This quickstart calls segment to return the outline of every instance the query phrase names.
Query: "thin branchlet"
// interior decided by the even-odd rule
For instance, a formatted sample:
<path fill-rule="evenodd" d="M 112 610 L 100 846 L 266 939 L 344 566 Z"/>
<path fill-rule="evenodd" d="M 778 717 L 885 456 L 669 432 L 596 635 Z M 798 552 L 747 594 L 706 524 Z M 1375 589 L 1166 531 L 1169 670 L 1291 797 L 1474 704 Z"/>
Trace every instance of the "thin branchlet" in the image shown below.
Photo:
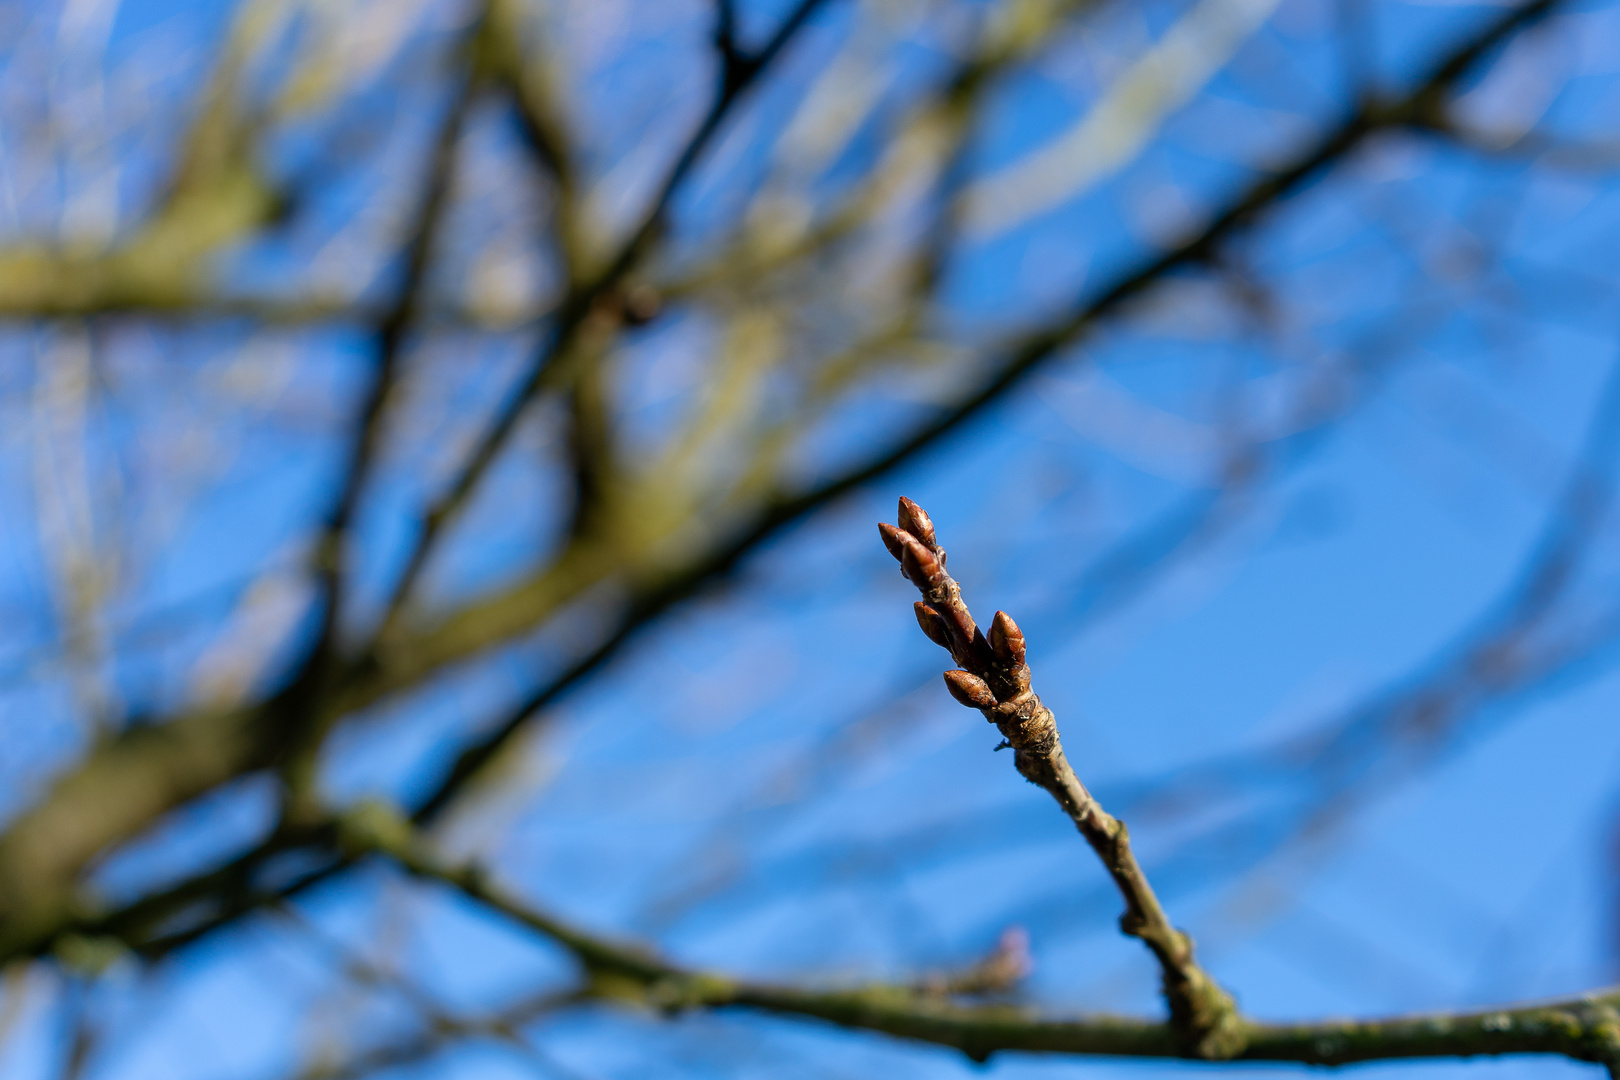
<path fill-rule="evenodd" d="M 1082 784 L 1065 757 L 1053 715 L 1032 689 L 1024 634 L 1006 612 L 996 611 L 987 636 L 981 632 L 962 598 L 960 586 L 946 570 L 946 556 L 930 516 L 912 500 L 900 498 L 897 525 L 879 524 L 884 545 L 900 564 L 902 573 L 924 596 L 915 609 L 919 625 L 930 640 L 948 650 L 959 669 L 944 673 L 946 688 L 959 704 L 979 710 L 1002 734 L 1005 746 L 1014 749 L 1016 769 L 1027 779 L 1052 794 L 1105 865 L 1126 903 L 1121 930 L 1142 940 L 1158 958 L 1172 1028 L 1177 1032 L 1184 1054 L 1207 1059 L 1229 1059 L 1243 1052 L 1249 1026 L 1240 1016 L 1230 996 L 1197 964 L 1191 938 L 1171 924 L 1132 851 L 1124 824 L 1106 813 Z"/>

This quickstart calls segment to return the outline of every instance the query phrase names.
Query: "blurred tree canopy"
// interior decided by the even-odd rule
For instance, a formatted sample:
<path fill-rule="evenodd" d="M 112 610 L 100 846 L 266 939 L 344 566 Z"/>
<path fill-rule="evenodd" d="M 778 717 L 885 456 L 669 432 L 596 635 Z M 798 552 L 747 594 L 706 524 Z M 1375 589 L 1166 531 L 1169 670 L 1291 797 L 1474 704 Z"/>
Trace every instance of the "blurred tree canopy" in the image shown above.
<path fill-rule="evenodd" d="M 1620 7 L 1590 0 L 675 0 L 23 1 L 0 8 L 0 507 L 0 686 L 0 1072 L 9 1077 L 960 1075 L 1203 1069 L 1185 1056 L 1379 1066 L 1389 1072 L 1620 1071 L 1619 890 L 1620 751 L 1617 298 L 1620 294 Z M 1134 829 L 1142 865 L 1073 774 L 1041 774 L 950 701 L 872 526 L 904 492 L 928 507 L 980 625 L 1011 611 L 1079 778 Z M 1020 686 L 1005 631 L 955 640 L 958 699 L 990 707 Z M 945 570 L 913 551 L 906 572 L 935 598 Z M 1052 791 L 1106 866 L 1018 770 Z"/>

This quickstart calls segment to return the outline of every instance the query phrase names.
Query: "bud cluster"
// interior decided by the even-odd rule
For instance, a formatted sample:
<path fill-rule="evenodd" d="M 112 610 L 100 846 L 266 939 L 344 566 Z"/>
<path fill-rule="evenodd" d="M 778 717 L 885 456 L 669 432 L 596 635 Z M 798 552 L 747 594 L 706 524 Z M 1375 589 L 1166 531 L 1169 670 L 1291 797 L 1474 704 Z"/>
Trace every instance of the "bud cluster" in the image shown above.
<path fill-rule="evenodd" d="M 933 523 L 927 513 L 911 499 L 899 499 L 898 525 L 879 523 L 883 543 L 900 564 L 903 575 L 918 588 L 924 599 L 913 608 L 920 628 L 931 641 L 948 650 L 961 669 L 944 673 L 948 691 L 962 705 L 983 711 L 989 720 L 1005 727 L 1014 720 L 1027 721 L 1040 706 L 1030 689 L 1030 672 L 1025 660 L 1025 638 L 1010 616 L 998 610 L 986 636 L 978 628 L 961 597 L 960 588 L 946 571 L 946 553 L 938 542 Z"/>
<path fill-rule="evenodd" d="M 1246 1036 L 1244 1024 L 1231 999 L 1194 961 L 1191 939 L 1171 925 L 1131 850 L 1125 825 L 1105 813 L 1075 775 L 1061 747 L 1054 718 L 1031 689 L 1024 634 L 1005 612 L 997 611 L 986 634 L 980 632 L 961 597 L 960 588 L 946 570 L 946 560 L 930 517 L 910 499 L 899 499 L 898 525 L 879 524 L 884 544 L 923 597 L 914 607 L 919 626 L 930 640 L 949 651 L 960 669 L 943 673 L 948 691 L 961 705 L 978 710 L 1001 731 L 1020 775 L 1051 792 L 1106 866 L 1127 904 L 1121 930 L 1146 942 L 1160 961 L 1172 1024 L 1194 1057 L 1229 1058 L 1242 1051 Z"/>

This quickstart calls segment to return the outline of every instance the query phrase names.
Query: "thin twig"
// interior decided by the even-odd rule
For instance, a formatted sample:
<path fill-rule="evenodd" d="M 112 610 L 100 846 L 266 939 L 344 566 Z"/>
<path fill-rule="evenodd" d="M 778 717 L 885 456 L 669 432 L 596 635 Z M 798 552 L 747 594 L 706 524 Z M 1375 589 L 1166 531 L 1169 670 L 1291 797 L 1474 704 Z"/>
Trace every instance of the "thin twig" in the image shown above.
<path fill-rule="evenodd" d="M 320 705 L 336 668 L 338 628 L 348 584 L 344 555 L 354 515 L 373 470 L 382 438 L 385 406 L 394 389 L 407 335 L 415 320 L 428 269 L 435 234 L 448 202 L 461 134 L 480 81 L 475 58 L 469 55 L 459 76 L 451 103 L 439 128 L 421 198 L 403 249 L 404 273 L 394 301 L 374 329 L 376 358 L 351 438 L 344 475 L 315 545 L 314 562 L 321 607 L 318 628 L 299 670 L 272 702 L 270 713 L 290 718 L 282 727 L 289 758 L 283 765 L 294 806 L 308 799 L 315 754 L 324 731 L 333 718 Z"/>
<path fill-rule="evenodd" d="M 986 639 L 962 599 L 960 587 L 945 569 L 946 556 L 927 514 L 910 499 L 900 499 L 898 525 L 880 524 L 883 542 L 926 601 L 915 604 L 919 626 L 932 641 L 948 650 L 961 669 L 945 672 L 946 686 L 960 704 L 979 709 L 1001 732 L 1021 774 L 1054 797 L 1107 868 L 1127 907 L 1120 924 L 1122 931 L 1143 941 L 1158 958 L 1171 1021 L 1192 1055 L 1208 1059 L 1227 1059 L 1242 1051 L 1244 1031 L 1231 997 L 1196 963 L 1191 938 L 1173 927 L 1132 851 L 1125 825 L 1105 812 L 1075 774 L 1065 755 L 1053 715 L 1032 689 L 1023 633 L 1005 612 L 997 611 Z"/>
<path fill-rule="evenodd" d="M 554 316 L 547 337 L 528 368 L 444 490 L 425 512 L 406 562 L 393 587 L 378 634 L 380 640 L 393 629 L 445 526 L 459 513 L 507 441 L 522 415 L 569 355 L 579 333 L 593 313 L 613 312 L 626 306 L 615 293 L 662 233 L 671 201 L 747 89 L 791 41 L 825 0 L 800 0 L 768 42 L 739 66 L 729 62 L 707 113 L 678 156 L 635 230 L 598 274 L 571 289 Z"/>

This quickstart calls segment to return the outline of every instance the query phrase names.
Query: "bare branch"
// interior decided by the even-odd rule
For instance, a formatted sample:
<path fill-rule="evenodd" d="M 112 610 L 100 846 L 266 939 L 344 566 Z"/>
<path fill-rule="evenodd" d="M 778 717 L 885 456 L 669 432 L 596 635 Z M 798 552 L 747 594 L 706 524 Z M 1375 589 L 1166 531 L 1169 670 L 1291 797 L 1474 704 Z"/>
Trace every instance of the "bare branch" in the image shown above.
<path fill-rule="evenodd" d="M 1125 825 L 1105 812 L 1075 774 L 1063 750 L 1055 719 L 1032 689 L 1024 636 L 1006 612 L 997 611 L 987 636 L 979 630 L 961 595 L 960 587 L 945 569 L 946 554 L 926 513 L 910 499 L 900 499 L 898 526 L 880 525 L 881 539 L 925 600 L 916 604 L 918 624 L 929 639 L 947 650 L 963 670 L 945 672 L 946 687 L 960 704 L 977 709 L 996 726 L 1014 752 L 1017 771 L 1053 796 L 1106 867 L 1127 906 L 1120 929 L 1146 943 L 1159 961 L 1171 1022 L 1191 1055 L 1210 1059 L 1228 1059 L 1242 1051 L 1244 1033 L 1231 997 L 1196 963 L 1191 937 L 1173 927 L 1132 851 Z"/>
<path fill-rule="evenodd" d="M 420 812 L 428 816 L 447 805 L 461 788 L 534 714 L 602 665 L 657 616 L 722 576 L 776 531 L 920 454 L 999 399 L 1026 375 L 1103 318 L 1171 272 L 1207 256 L 1217 245 L 1385 126 L 1411 122 L 1428 102 L 1439 97 L 1480 57 L 1525 23 L 1551 10 L 1553 0 L 1538 0 L 1504 13 L 1439 63 L 1417 90 L 1394 106 L 1364 109 L 1308 147 L 1287 166 L 1240 191 L 1206 227 L 1173 250 L 1130 271 L 1055 323 L 1016 341 L 985 382 L 893 446 L 811 488 L 767 498 L 748 522 L 717 537 L 702 555 L 639 583 L 620 623 L 583 657 L 551 680 L 461 755 L 439 787 L 426 798 Z M 77 870 L 96 852 L 135 833 L 163 812 L 237 774 L 265 765 L 280 739 L 262 705 L 227 714 L 193 714 L 135 727 L 92 751 L 87 760 L 0 835 L 0 955 L 30 951 L 77 917 L 70 899 Z M 337 712 L 359 708 L 525 630 L 612 569 L 605 564 L 592 570 L 592 553 L 580 550 L 545 575 L 460 610 L 439 627 L 401 636 L 389 647 L 398 664 L 354 667 L 322 704 Z M 467 489 L 493 456 L 522 409 L 522 393 L 509 400 L 461 474 Z M 412 556 L 420 563 L 433 539 L 425 531 Z M 656 212 L 643 225 L 647 237 L 657 230 Z M 795 23 L 789 22 L 775 40 L 778 51 Z M 638 245 L 630 244 L 624 261 L 634 262 Z M 689 161 L 670 176 L 674 182 L 691 166 Z M 440 507 L 459 506 L 459 497 L 449 497 Z"/>
<path fill-rule="evenodd" d="M 635 230 L 596 276 L 574 285 L 556 313 L 541 349 L 447 486 L 424 515 L 404 567 L 395 584 L 378 637 L 386 639 L 445 526 L 460 511 L 509 438 L 530 403 L 547 386 L 576 345 L 576 337 L 593 313 L 623 310 L 626 301 L 617 295 L 624 281 L 660 236 L 672 197 L 700 159 L 739 100 L 770 63 L 798 33 L 824 0 L 800 0 L 767 44 L 747 62 L 746 68 L 723 79 L 704 119 L 686 143 Z"/>
<path fill-rule="evenodd" d="M 294 803 L 310 799 L 315 752 L 330 718 L 317 705 L 334 674 L 336 640 L 348 575 L 344 573 L 345 547 L 354 515 L 369 478 L 382 438 L 384 408 L 394 387 L 408 332 L 414 321 L 427 272 L 435 231 L 447 205 L 457 157 L 456 150 L 480 81 L 470 62 L 461 74 L 429 160 L 426 184 L 403 250 L 404 272 L 395 300 L 375 329 L 376 362 L 352 432 L 345 471 L 316 543 L 314 559 L 321 606 L 320 624 L 299 673 L 268 707 L 293 718 L 287 726 L 288 746 L 293 753 L 286 770 Z"/>
<path fill-rule="evenodd" d="M 1003 1050 L 1146 1058 L 1182 1058 L 1194 1053 L 1175 1024 L 1103 1015 L 1052 1017 L 1011 1005 L 965 1005 L 915 986 L 880 985 L 841 990 L 791 987 L 743 981 L 672 965 L 644 949 L 585 932 L 511 895 L 475 866 L 452 866 L 435 857 L 405 819 L 382 804 L 369 803 L 343 816 L 340 829 L 351 854 L 385 854 L 418 878 L 444 883 L 567 948 L 585 969 L 587 994 L 631 1001 L 669 1011 L 698 1008 L 745 1007 L 953 1047 L 980 1062 Z M 1233 1015 L 1231 1032 L 1237 1041 L 1233 1060 L 1294 1062 L 1313 1065 L 1508 1054 L 1554 1054 L 1620 1069 L 1620 988 L 1609 988 L 1561 1001 L 1456 1014 L 1435 1014 L 1370 1021 L 1338 1020 L 1289 1024 L 1258 1023 Z"/>

